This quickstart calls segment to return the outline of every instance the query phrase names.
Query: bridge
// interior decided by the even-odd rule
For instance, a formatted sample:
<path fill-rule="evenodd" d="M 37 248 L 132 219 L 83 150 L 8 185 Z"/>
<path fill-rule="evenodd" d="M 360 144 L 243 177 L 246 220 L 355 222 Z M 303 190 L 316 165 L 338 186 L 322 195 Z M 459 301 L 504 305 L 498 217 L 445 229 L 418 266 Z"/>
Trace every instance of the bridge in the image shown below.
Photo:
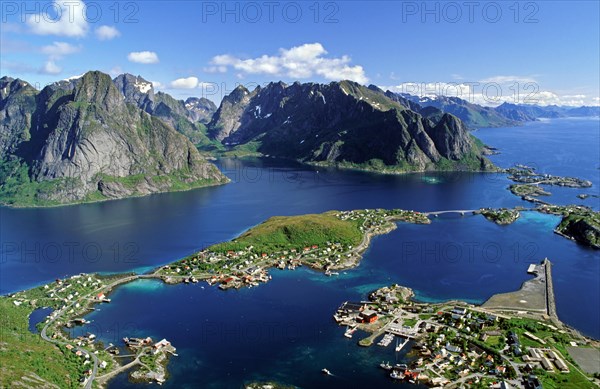
<path fill-rule="evenodd" d="M 440 211 L 424 212 L 423 214 L 427 216 L 432 216 L 436 217 L 443 214 L 449 214 L 454 213 L 459 214 L 463 216 L 467 214 L 475 214 L 479 212 L 480 210 L 478 209 L 476 210 L 448 210 Z"/>

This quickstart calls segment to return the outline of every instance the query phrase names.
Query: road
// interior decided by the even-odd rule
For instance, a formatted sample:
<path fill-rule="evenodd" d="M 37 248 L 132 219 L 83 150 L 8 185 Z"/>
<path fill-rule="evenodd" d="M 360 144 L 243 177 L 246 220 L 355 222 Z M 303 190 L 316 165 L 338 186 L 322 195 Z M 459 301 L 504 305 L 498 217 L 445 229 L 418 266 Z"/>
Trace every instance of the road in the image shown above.
<path fill-rule="evenodd" d="M 53 339 L 47 336 L 47 330 L 51 324 L 55 322 L 61 317 L 62 313 L 67 311 L 72 308 L 77 304 L 87 299 L 91 296 L 95 296 L 97 293 L 110 291 L 111 289 L 120 284 L 130 282 L 140 277 L 139 275 L 134 275 L 117 280 L 110 284 L 97 289 L 86 295 L 81 297 L 70 304 L 62 308 L 54 318 L 54 319 L 49 320 L 43 328 L 40 335 L 44 340 L 54 344 L 66 346 L 66 345 L 71 343 Z M 81 347 L 77 346 L 75 349 L 82 352 L 85 355 L 89 355 L 89 357 L 93 362 L 92 373 L 85 383 L 84 388 L 87 389 L 91 389 L 97 374 L 99 362 L 96 355 Z"/>
<path fill-rule="evenodd" d="M 82 352 L 83 354 L 88 355 L 92 359 L 93 363 L 92 373 L 86 382 L 84 388 L 87 389 L 91 389 L 94 380 L 97 374 L 99 361 L 96 355 L 81 347 L 76 347 L 75 349 Z M 58 314 L 55 318 L 49 321 L 44 327 L 41 332 L 41 336 L 44 340 L 54 344 L 65 346 L 70 343 L 49 338 L 47 335 L 47 330 L 49 326 L 57 320 L 61 316 Z M 74 301 L 72 304 L 62 309 L 63 312 L 70 308 L 76 304 Z"/>

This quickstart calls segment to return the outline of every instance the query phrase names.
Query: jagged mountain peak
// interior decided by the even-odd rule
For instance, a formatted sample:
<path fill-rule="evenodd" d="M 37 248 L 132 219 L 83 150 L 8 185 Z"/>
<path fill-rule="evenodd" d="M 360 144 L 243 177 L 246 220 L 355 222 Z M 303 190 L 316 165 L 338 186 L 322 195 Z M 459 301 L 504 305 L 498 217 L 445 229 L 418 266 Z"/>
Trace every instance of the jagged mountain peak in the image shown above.
<path fill-rule="evenodd" d="M 118 76 L 114 78 L 113 82 L 118 86 L 121 91 L 125 94 L 125 89 L 130 86 L 136 90 L 140 93 L 145 94 L 147 93 L 150 94 L 154 93 L 154 90 L 152 82 L 148 81 L 139 75 L 137 76 L 127 73 Z"/>
<path fill-rule="evenodd" d="M 163 120 L 140 109 L 135 105 L 126 103 L 126 99 L 109 75 L 98 71 L 90 71 L 74 82 L 50 84 L 40 92 L 24 95 L 13 91 L 0 109 L 0 158 L 14 169 L 25 172 L 28 177 L 26 181 L 27 196 L 33 195 L 42 204 L 54 204 L 124 197 L 225 182 L 226 178 L 213 165 L 206 162 L 192 143 Z M 0 199 L 4 203 L 18 202 L 22 197 L 9 197 L 19 193 L 18 186 L 8 198 Z M 39 191 L 32 190 L 39 185 Z"/>
<path fill-rule="evenodd" d="M 352 81 L 340 81 L 327 84 L 295 83 L 284 89 L 276 84 L 270 84 L 252 93 L 241 95 L 239 91 L 225 97 L 209 125 L 209 133 L 225 145 L 242 145 L 252 141 L 260 145 L 258 151 L 271 155 L 297 159 L 307 162 L 363 166 L 380 163 L 388 167 L 400 167 L 407 170 L 421 170 L 434 169 L 443 160 L 451 161 L 444 166 L 452 165 L 467 169 L 484 169 L 489 166 L 472 141 L 466 129 L 456 116 L 439 114 L 436 118 L 427 118 L 403 105 L 400 97 L 390 98 L 379 88 L 367 87 Z M 473 158 L 467 167 L 460 165 L 465 157 Z"/>

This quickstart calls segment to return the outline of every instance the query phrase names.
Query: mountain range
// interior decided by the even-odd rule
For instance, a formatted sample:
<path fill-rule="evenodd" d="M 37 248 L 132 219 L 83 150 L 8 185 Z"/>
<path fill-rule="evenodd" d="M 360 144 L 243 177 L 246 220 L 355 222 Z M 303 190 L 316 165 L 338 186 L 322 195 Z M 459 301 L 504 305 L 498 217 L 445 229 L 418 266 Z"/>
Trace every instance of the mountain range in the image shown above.
<path fill-rule="evenodd" d="M 113 79 L 105 73 L 91 71 L 81 76 L 53 83 L 38 91 L 25 81 L 6 77 L 0 78 L 0 202 L 16 206 L 54 205 L 111 199 L 225 183 L 229 180 L 205 159 L 205 155 L 261 155 L 298 160 L 305 163 L 394 173 L 439 170 L 491 171 L 496 169 L 485 157 L 489 150 L 468 132 L 470 128 L 508 126 L 546 117 L 587 116 L 598 114 L 598 107 L 581 107 L 577 108 L 525 106 L 505 103 L 496 108 L 484 107 L 453 97 L 422 98 L 383 90 L 373 85 L 367 87 L 350 81 L 332 82 L 328 84 L 274 82 L 251 91 L 240 85 L 222 99 L 219 107 L 206 98 L 176 99 L 164 92 L 155 92 L 152 83 L 139 76 L 123 74 Z"/>
<path fill-rule="evenodd" d="M 462 122 L 454 116 L 437 110 L 415 111 L 417 107 L 405 101 L 399 96 L 392 98 L 376 87 L 366 87 L 351 81 L 341 81 L 328 84 L 298 83 L 287 85 L 281 82 L 273 83 L 250 91 L 241 85 L 225 97 L 208 126 L 208 135 L 230 148 L 245 147 L 252 143 L 256 151 L 264 155 L 295 159 L 308 163 L 394 172 L 437 170 L 489 170 L 493 167 L 483 155 L 484 147 L 469 134 Z"/>
<path fill-rule="evenodd" d="M 504 127 L 520 125 L 524 123 L 546 118 L 583 117 L 600 116 L 600 106 L 586 106 L 576 107 L 551 105 L 545 106 L 526 104 L 520 104 L 504 103 L 496 107 L 488 107 L 479 105 L 457 97 L 441 96 L 427 96 L 423 97 L 407 94 L 397 94 L 401 97 L 423 107 L 434 107 L 444 112 L 450 113 L 458 117 L 471 129 L 495 127 Z M 386 92 L 392 95 L 393 92 Z"/>
<path fill-rule="evenodd" d="M 49 205 L 110 199 L 224 183 L 228 180 L 215 166 L 207 162 L 188 138 L 174 129 L 168 122 L 128 102 L 122 91 L 109 76 L 100 72 L 89 72 L 81 77 L 52 84 L 39 91 L 24 81 L 7 77 L 0 79 L 0 191 L 3 203 L 15 205 Z M 143 102 L 149 111 L 162 109 L 163 102 L 158 98 L 153 102 L 151 98 Z M 139 90 L 146 90 L 147 86 L 139 85 Z M 122 84 L 128 90 L 128 83 Z"/>

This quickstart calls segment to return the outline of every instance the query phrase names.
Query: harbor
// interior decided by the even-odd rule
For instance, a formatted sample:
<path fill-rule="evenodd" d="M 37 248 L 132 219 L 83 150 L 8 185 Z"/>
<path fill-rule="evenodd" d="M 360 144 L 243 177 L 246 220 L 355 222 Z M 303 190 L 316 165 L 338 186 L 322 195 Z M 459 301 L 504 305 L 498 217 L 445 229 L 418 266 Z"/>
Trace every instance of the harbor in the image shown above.
<path fill-rule="evenodd" d="M 419 383 L 434 387 L 458 387 L 462 384 L 488 386 L 503 382 L 506 387 L 527 387 L 528 382 L 538 380 L 537 375 L 544 375 L 548 372 L 568 374 L 577 368 L 564 356 L 564 347 L 583 345 L 598 347 L 598 342 L 589 339 L 561 323 L 555 315 L 551 268 L 551 262 L 546 258 L 538 264 L 530 264 L 526 271 L 536 278 L 525 282 L 520 291 L 492 296 L 485 304 L 478 306 L 458 301 L 430 304 L 415 302 L 409 289 L 397 285 L 381 288 L 369 294 L 369 302 L 343 302 L 335 312 L 334 319 L 339 325 L 347 326 L 354 325 L 370 335 L 359 341 L 358 345 L 367 347 L 375 343 L 384 349 L 395 343 L 395 353 L 399 352 L 408 346 L 414 359 L 408 363 L 380 362 L 379 367 L 384 370 L 391 380 L 415 384 Z M 376 319 L 371 319 L 372 312 L 376 312 Z"/>

